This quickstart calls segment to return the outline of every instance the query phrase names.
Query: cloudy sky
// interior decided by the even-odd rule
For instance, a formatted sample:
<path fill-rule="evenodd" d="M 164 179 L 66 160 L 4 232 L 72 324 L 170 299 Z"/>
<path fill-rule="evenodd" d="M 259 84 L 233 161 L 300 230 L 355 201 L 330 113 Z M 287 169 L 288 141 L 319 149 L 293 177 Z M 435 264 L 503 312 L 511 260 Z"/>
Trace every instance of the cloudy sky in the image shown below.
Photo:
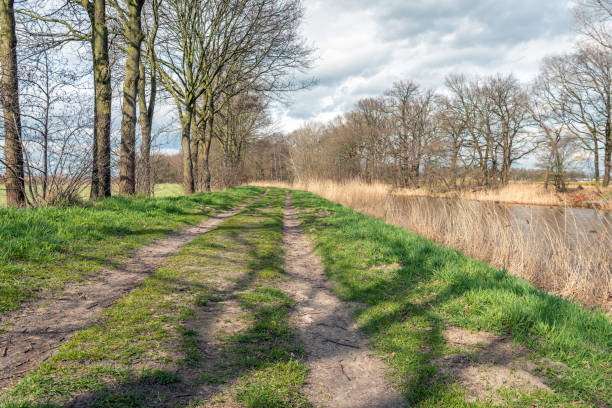
<path fill-rule="evenodd" d="M 411 79 L 427 87 L 439 89 L 446 75 L 453 72 L 492 74 L 498 72 L 514 72 L 519 79 L 527 81 L 534 77 L 542 57 L 571 49 L 573 33 L 570 0 L 306 0 L 306 21 L 303 29 L 305 38 L 316 50 L 316 60 L 311 74 L 319 80 L 314 88 L 294 94 L 292 105 L 279 107 L 275 114 L 279 130 L 292 131 L 308 120 L 328 120 L 351 109 L 360 98 L 379 95 L 395 81 L 401 79 Z"/>

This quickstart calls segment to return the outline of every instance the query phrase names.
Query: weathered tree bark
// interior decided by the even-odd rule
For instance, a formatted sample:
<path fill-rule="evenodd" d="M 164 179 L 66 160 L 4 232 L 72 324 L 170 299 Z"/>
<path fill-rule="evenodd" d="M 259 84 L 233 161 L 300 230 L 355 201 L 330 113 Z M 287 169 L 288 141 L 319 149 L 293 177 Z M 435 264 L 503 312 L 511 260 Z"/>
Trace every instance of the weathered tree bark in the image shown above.
<path fill-rule="evenodd" d="M 198 116 L 197 107 L 192 119 L 191 132 L 191 161 L 192 163 L 194 183 L 194 190 L 198 192 L 202 192 L 202 186 L 201 181 L 199 176 L 200 172 L 198 157 L 200 141 L 200 137 L 197 116 Z"/>
<path fill-rule="evenodd" d="M 606 124 L 605 135 L 604 158 L 604 173 L 603 186 L 606 187 L 610 186 L 610 182 L 612 167 L 612 125 L 609 118 Z"/>
<path fill-rule="evenodd" d="M 98 196 L 99 184 L 98 166 L 97 165 L 98 161 L 97 157 L 98 153 L 98 143 L 97 145 L 98 138 L 97 133 L 97 128 L 94 123 L 93 135 L 92 158 L 92 164 L 90 198 L 93 199 Z M 98 118 L 97 111 L 97 104 L 94 104 L 94 118 Z"/>
<path fill-rule="evenodd" d="M 17 41 L 15 27 L 14 0 L 0 0 L 0 63 L 2 67 L 0 90 L 2 101 L 4 117 L 5 145 L 6 185 L 8 205 L 21 207 L 26 204 L 24 184 L 24 170 L 23 149 L 21 137 L 21 119 L 19 101 L 19 91 L 17 71 L 17 55 L 16 51 Z"/>
<path fill-rule="evenodd" d="M 214 137 L 214 124 L 215 108 L 213 98 L 209 98 L 210 100 L 210 112 L 207 125 L 208 137 L 205 137 L 204 143 L 202 163 L 201 170 L 203 179 L 204 189 L 207 193 L 211 191 L 211 173 L 209 164 L 210 152 L 212 141 Z"/>
<path fill-rule="evenodd" d="M 152 180 L 150 156 L 152 139 L 152 121 L 155 108 L 155 104 L 157 87 L 156 77 L 154 73 L 154 65 L 152 65 L 153 72 L 151 76 L 149 102 L 147 107 L 146 98 L 146 79 L 144 62 L 139 62 L 140 71 L 138 91 L 139 95 L 140 116 L 139 120 L 141 129 L 141 154 L 142 180 L 140 188 L 140 193 L 150 197 L 152 190 Z"/>
<path fill-rule="evenodd" d="M 141 152 L 142 180 L 140 188 L 140 192 L 145 195 L 150 196 L 153 192 L 153 186 L 154 182 L 152 174 L 150 157 L 152 141 L 152 123 L 156 105 L 157 83 L 157 79 L 156 56 L 154 46 L 156 41 L 159 24 L 159 14 L 160 0 L 152 0 L 153 21 L 152 28 L 148 34 L 146 53 L 148 60 L 150 71 L 150 85 L 148 107 L 146 97 L 146 67 L 145 62 L 142 57 L 139 62 L 139 69 L 140 73 L 139 77 L 138 96 L 140 115 L 141 139 Z"/>
<path fill-rule="evenodd" d="M 110 63 L 108 48 L 108 29 L 106 23 L 106 0 L 93 0 L 93 8 L 90 2 L 88 9 L 92 23 L 92 37 L 93 65 L 95 96 L 95 142 L 94 165 L 97 169 L 98 184 L 97 189 L 92 188 L 92 195 L 96 198 L 107 197 L 111 195 L 111 148 L 110 143 L 111 121 L 111 105 L 112 97 Z"/>
<path fill-rule="evenodd" d="M 123 110 L 121 132 L 120 175 L 119 193 L 125 195 L 133 195 L 136 190 L 136 157 L 135 153 L 136 147 L 136 139 L 135 135 L 137 118 L 137 101 L 140 70 L 140 63 L 141 45 L 143 37 L 141 22 L 142 9 L 144 4 L 144 0 L 130 0 L 127 5 L 129 18 L 125 33 L 127 41 L 127 53 L 124 84 L 123 89 Z"/>
<path fill-rule="evenodd" d="M 183 179 L 186 195 L 192 195 L 195 191 L 193 172 L 193 167 L 191 155 L 191 129 L 194 106 L 187 106 L 183 117 L 182 118 L 182 123 L 181 127 L 182 129 L 181 142 L 183 154 Z"/>
<path fill-rule="evenodd" d="M 594 143 L 593 154 L 594 152 L 594 172 L 595 182 L 598 186 L 599 185 L 600 181 L 600 165 L 599 146 L 597 137 L 596 135 L 593 139 Z"/>

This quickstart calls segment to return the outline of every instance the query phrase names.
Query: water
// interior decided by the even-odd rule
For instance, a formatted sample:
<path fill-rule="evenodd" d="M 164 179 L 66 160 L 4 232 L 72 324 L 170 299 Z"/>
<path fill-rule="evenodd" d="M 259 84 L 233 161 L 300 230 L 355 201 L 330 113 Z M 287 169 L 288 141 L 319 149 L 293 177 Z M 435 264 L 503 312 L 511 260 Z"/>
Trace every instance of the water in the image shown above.
<path fill-rule="evenodd" d="M 564 261 L 574 265 L 583 264 L 587 258 L 588 269 L 603 269 L 603 273 L 612 273 L 612 226 L 612 212 L 592 209 L 518 205 L 440 198 L 391 196 L 391 204 L 398 212 L 400 223 L 405 227 L 416 232 L 433 231 L 443 242 L 446 236 L 454 235 L 453 240 L 461 247 L 478 241 L 478 245 L 472 245 L 470 252 L 479 245 L 493 252 L 502 244 L 504 253 L 509 251 L 509 247 L 519 248 L 523 256 L 536 258 L 543 262 L 556 254 L 565 253 Z M 456 236 L 462 230 L 466 236 L 463 240 Z"/>

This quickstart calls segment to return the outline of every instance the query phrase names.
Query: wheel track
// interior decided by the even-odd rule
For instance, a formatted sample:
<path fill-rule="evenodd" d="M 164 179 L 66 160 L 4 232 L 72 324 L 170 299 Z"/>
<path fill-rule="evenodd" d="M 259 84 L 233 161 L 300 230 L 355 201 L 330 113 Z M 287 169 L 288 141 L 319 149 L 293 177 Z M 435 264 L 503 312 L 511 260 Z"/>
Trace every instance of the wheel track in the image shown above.
<path fill-rule="evenodd" d="M 35 301 L 26 304 L 19 310 L 0 317 L 0 326 L 3 330 L 0 334 L 0 392 L 18 381 L 52 356 L 59 346 L 63 344 L 77 331 L 101 322 L 101 315 L 103 311 L 129 292 L 135 289 L 143 280 L 160 267 L 171 256 L 194 239 L 215 229 L 227 219 L 236 215 L 268 194 L 268 190 L 260 196 L 231 210 L 215 215 L 198 225 L 169 234 L 167 238 L 157 240 L 140 248 L 121 267 L 106 268 L 86 283 L 73 283 L 66 286 L 63 291 L 62 297 L 56 298 L 48 291 Z"/>
<path fill-rule="evenodd" d="M 362 335 L 351 317 L 351 309 L 337 297 L 329 285 L 321 261 L 314 252 L 308 238 L 302 230 L 289 193 L 287 195 L 284 222 L 285 273 L 288 278 L 280 284 L 280 288 L 294 298 L 296 306 L 291 318 L 304 344 L 307 356 L 305 362 L 309 367 L 308 383 L 303 391 L 315 407 L 336 408 L 397 408 L 406 406 L 405 401 L 386 381 L 385 372 L 386 366 L 368 350 L 367 339 Z"/>

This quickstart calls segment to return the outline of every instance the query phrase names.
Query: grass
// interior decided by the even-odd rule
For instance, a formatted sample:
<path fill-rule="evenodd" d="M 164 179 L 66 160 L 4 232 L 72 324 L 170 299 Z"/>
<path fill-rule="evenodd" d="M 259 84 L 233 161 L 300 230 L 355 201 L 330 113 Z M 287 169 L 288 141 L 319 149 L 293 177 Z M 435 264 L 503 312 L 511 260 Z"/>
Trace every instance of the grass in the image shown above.
<path fill-rule="evenodd" d="M 100 324 L 77 333 L 58 353 L 0 397 L 0 408 L 55 408 L 72 403 L 95 407 L 201 406 L 205 404 L 237 405 L 249 408 L 311 407 L 301 392 L 309 370 L 301 363 L 304 351 L 288 318 L 294 302 L 276 286 L 284 276 L 282 265 L 282 224 L 283 190 L 272 189 L 270 194 L 209 233 L 188 244 L 139 287 L 106 311 Z M 606 313 L 584 309 L 580 304 L 546 293 L 523 280 L 412 233 L 305 191 L 292 193 L 304 227 L 343 299 L 356 302 L 355 320 L 370 339 L 372 349 L 390 366 L 390 377 L 414 407 L 488 407 L 491 403 L 471 401 L 464 385 L 443 373 L 439 357 L 461 352 L 445 340 L 444 331 L 451 327 L 506 335 L 529 350 L 534 374 L 544 378 L 555 394 L 500 388 L 495 396 L 503 405 L 515 407 L 603 407 L 612 405 L 612 322 Z M 260 191 L 241 189 L 241 194 L 253 195 Z M 468 355 L 476 362 L 479 358 L 477 349 Z"/>
<path fill-rule="evenodd" d="M 593 212 L 584 214 L 582 210 L 570 210 L 565 212 L 539 207 L 511 207 L 482 204 L 461 200 L 436 200 L 390 194 L 388 186 L 381 184 L 317 182 L 310 182 L 303 185 L 307 190 L 370 215 L 415 232 L 443 245 L 458 249 L 467 254 L 529 281 L 535 285 L 548 291 L 568 298 L 578 300 L 588 307 L 598 306 L 612 313 L 612 303 L 609 296 L 612 286 L 611 258 L 609 249 L 612 244 L 612 226 L 611 219 L 606 212 Z"/>
<path fill-rule="evenodd" d="M 264 189 L 253 187 L 236 189 L 223 192 L 162 199 L 112 197 L 95 204 L 87 203 L 81 206 L 63 208 L 51 207 L 28 209 L 0 208 L 0 314 L 16 309 L 25 301 L 36 297 L 37 292 L 45 288 L 60 289 L 66 282 L 85 279 L 98 271 L 110 260 L 119 262 L 126 252 L 164 236 L 169 232 L 197 223 L 211 212 L 230 209 L 260 194 Z"/>
<path fill-rule="evenodd" d="M 170 183 L 166 183 L 162 184 L 155 184 L 154 196 L 157 198 L 176 197 L 184 195 L 184 187 L 182 184 Z"/>
<path fill-rule="evenodd" d="M 182 184 L 174 183 L 164 183 L 160 184 L 155 184 L 155 192 L 154 197 L 159 198 L 178 197 L 184 195 L 184 187 Z M 4 185 L 0 184 L 0 207 L 6 206 L 6 191 Z M 81 199 L 86 200 L 89 198 L 89 188 L 84 188 L 80 195 Z M 113 183 L 112 188 L 113 194 L 117 194 L 118 190 L 118 185 Z"/>
<path fill-rule="evenodd" d="M 275 282 L 282 277 L 281 258 L 283 192 L 276 190 L 240 214 L 226 221 L 217 229 L 191 242 L 135 290 L 105 312 L 103 322 L 86 330 L 80 331 L 49 360 L 0 397 L 0 408 L 57 407 L 72 404 L 99 407 L 199 406 L 206 400 L 235 399 L 247 407 L 307 407 L 303 397 L 299 392 L 305 380 L 306 368 L 296 360 L 301 355 L 301 348 L 288 322 L 288 313 L 293 303 L 285 294 L 275 289 Z M 224 301 L 238 303 L 245 310 L 236 318 L 242 323 L 237 331 L 232 333 L 213 333 L 215 322 L 224 318 L 219 312 Z M 208 343 L 216 338 L 220 348 L 219 356 L 212 359 Z"/>
<path fill-rule="evenodd" d="M 498 396 L 509 406 L 605 406 L 612 405 L 612 324 L 609 317 L 602 312 L 585 310 L 578 304 L 541 291 L 525 281 L 395 226 L 390 225 L 307 192 L 295 192 L 293 196 L 294 204 L 301 209 L 301 217 L 305 230 L 309 232 L 331 278 L 338 283 L 337 291 L 344 299 L 358 302 L 363 305 L 356 314 L 356 319 L 363 330 L 372 336 L 372 345 L 378 353 L 392 368 L 395 381 L 404 391 L 412 405 L 422 407 L 489 406 L 465 400 L 465 390 L 457 383 L 439 374 L 436 358 L 451 352 L 442 335 L 446 327 L 453 326 L 476 331 L 484 330 L 499 334 L 509 334 L 512 339 L 528 348 L 555 394 L 539 393 L 521 395 L 508 391 Z M 561 362 L 563 365 L 546 365 L 546 359 Z M 380 268 L 389 265 L 398 265 L 390 269 Z"/>

